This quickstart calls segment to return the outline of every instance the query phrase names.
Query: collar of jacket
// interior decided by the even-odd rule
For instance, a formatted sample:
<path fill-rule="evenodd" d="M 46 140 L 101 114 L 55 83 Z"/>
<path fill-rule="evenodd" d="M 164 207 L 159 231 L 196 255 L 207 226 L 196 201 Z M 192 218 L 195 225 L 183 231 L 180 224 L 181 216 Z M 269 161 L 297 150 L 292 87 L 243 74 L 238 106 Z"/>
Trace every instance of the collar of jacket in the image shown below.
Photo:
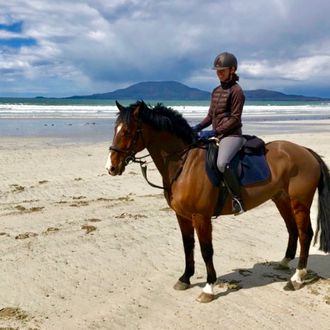
<path fill-rule="evenodd" d="M 224 89 L 228 89 L 232 87 L 236 82 L 232 80 L 224 82 L 221 82 L 221 87 Z"/>

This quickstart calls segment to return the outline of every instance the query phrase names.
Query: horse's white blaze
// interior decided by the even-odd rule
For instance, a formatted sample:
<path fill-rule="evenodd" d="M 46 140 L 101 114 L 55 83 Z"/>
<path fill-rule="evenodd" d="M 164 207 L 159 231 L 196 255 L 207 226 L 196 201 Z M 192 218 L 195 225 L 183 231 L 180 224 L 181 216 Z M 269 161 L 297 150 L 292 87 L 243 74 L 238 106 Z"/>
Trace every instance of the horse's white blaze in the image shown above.
<path fill-rule="evenodd" d="M 111 153 L 109 153 L 105 167 L 106 170 L 109 171 L 111 167 L 111 159 L 110 157 Z M 123 124 L 119 124 L 116 128 L 116 136 L 119 133 L 123 126 Z"/>
<path fill-rule="evenodd" d="M 303 279 L 307 273 L 307 272 L 306 268 L 302 269 L 296 269 L 296 270 L 295 274 L 291 277 L 291 280 L 292 282 L 303 283 Z"/>
<path fill-rule="evenodd" d="M 118 134 L 122 128 L 123 126 L 123 124 L 119 124 L 116 129 L 116 134 Z"/>
<path fill-rule="evenodd" d="M 211 294 L 213 295 L 214 293 L 213 288 L 213 284 L 206 283 L 205 287 L 203 288 L 203 292 L 207 294 Z"/>
<path fill-rule="evenodd" d="M 105 167 L 107 171 L 109 171 L 111 166 L 110 152 L 107 159 L 106 166 Z"/>

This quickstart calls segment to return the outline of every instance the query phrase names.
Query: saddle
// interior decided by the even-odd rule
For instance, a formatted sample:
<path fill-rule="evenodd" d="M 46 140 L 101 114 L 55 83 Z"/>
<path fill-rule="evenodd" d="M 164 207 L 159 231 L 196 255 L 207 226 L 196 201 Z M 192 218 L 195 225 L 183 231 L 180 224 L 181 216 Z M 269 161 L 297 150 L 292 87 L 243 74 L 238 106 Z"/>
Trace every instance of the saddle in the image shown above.
<path fill-rule="evenodd" d="M 237 176 L 241 185 L 244 186 L 259 183 L 267 180 L 270 176 L 270 170 L 267 162 L 265 158 L 265 144 L 263 140 L 255 136 L 248 135 L 244 135 L 247 141 L 239 152 L 235 156 L 230 163 L 229 166 L 236 171 Z M 224 185 L 222 173 L 218 170 L 217 165 L 218 146 L 214 140 L 208 140 L 205 165 L 206 172 L 212 184 L 217 187 L 221 186 L 225 188 L 219 196 L 217 205 L 214 216 L 220 215 L 222 209 L 228 194 L 226 186 Z"/>

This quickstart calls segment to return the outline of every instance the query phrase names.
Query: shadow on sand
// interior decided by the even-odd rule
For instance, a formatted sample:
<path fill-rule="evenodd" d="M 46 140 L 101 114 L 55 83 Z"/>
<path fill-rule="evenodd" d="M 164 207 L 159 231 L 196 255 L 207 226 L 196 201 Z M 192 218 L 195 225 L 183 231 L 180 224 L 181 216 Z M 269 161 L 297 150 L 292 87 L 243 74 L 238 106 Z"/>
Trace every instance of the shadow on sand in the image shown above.
<path fill-rule="evenodd" d="M 222 297 L 242 289 L 247 289 L 265 286 L 277 282 L 283 282 L 284 290 L 288 281 L 295 271 L 298 263 L 298 258 L 296 258 L 290 262 L 290 269 L 280 269 L 277 262 L 267 262 L 257 263 L 250 268 L 243 268 L 235 269 L 230 273 L 218 277 L 217 282 L 217 286 L 226 289 L 226 290 L 215 295 L 215 299 Z M 324 279 L 330 282 L 330 254 L 328 255 L 310 255 L 308 262 L 308 272 L 305 285 L 310 285 L 322 279 Z M 197 286 L 204 287 L 205 283 L 197 283 L 192 286 Z"/>

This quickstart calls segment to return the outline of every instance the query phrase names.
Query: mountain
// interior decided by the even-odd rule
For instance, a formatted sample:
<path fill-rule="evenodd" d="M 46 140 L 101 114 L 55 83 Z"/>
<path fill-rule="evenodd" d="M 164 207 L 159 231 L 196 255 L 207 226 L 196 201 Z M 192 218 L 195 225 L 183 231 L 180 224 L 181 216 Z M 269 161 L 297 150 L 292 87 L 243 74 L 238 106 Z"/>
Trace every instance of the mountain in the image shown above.
<path fill-rule="evenodd" d="M 144 99 L 145 100 L 188 100 L 192 101 L 203 100 L 210 100 L 211 93 L 209 92 L 194 88 L 189 87 L 181 83 L 174 81 L 161 81 L 157 82 L 142 82 L 135 84 L 123 89 L 119 89 L 109 93 L 87 95 L 83 96 L 71 96 L 66 99 L 102 99 L 121 100 L 125 99 L 138 100 Z M 275 91 L 262 89 L 255 90 L 244 90 L 246 100 L 251 101 L 325 101 L 329 101 L 330 99 L 328 99 L 317 97 L 311 97 L 300 95 L 290 95 Z"/>
<path fill-rule="evenodd" d="M 262 89 L 259 89 L 255 90 L 248 90 L 244 91 L 247 100 L 254 101 L 321 101 L 330 100 L 325 98 L 317 97 L 312 97 L 300 95 L 290 95 L 275 91 Z"/>
<path fill-rule="evenodd" d="M 181 83 L 173 81 L 162 81 L 160 82 L 143 82 L 135 84 L 123 89 L 119 89 L 112 92 L 105 93 L 101 94 L 96 94 L 84 96 L 73 96 L 69 99 L 129 99 L 164 100 L 209 100 L 210 96 L 210 92 L 203 91 L 196 88 L 191 88 Z"/>

